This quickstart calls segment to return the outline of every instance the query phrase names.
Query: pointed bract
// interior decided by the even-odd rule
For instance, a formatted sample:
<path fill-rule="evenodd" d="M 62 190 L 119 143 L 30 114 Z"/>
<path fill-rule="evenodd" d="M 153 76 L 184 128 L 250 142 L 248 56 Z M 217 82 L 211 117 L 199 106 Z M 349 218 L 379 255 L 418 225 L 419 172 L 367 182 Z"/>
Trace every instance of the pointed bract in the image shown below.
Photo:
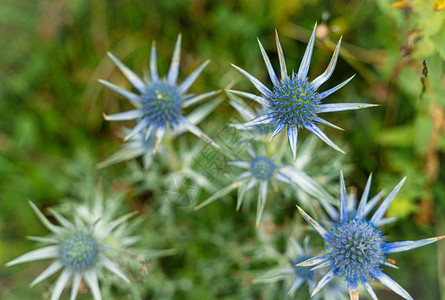
<path fill-rule="evenodd" d="M 342 38 L 341 37 L 334 51 L 334 53 L 330 62 L 327 68 L 324 73 L 323 73 L 312 81 L 311 83 L 314 88 L 317 89 L 325 82 L 330 78 L 334 71 L 338 56 L 340 48 Z"/>
<path fill-rule="evenodd" d="M 40 274 L 30 283 L 30 287 L 32 287 L 42 281 L 49 277 L 58 271 L 63 267 L 63 264 L 59 261 L 55 261 L 46 269 Z"/>
<path fill-rule="evenodd" d="M 368 280 L 364 277 L 362 277 L 361 280 L 362 283 L 369 295 L 371 296 L 372 300 L 378 300 L 378 299 L 371 285 Z"/>
<path fill-rule="evenodd" d="M 279 84 L 279 81 L 273 68 L 269 58 L 262 45 L 259 39 L 257 37 L 257 39 L 260 49 L 262 55 L 268 72 L 271 80 L 274 86 Z"/>
<path fill-rule="evenodd" d="M 329 255 L 321 255 L 309 259 L 297 264 L 296 266 L 303 267 L 311 267 L 316 265 L 321 264 L 329 260 Z"/>
<path fill-rule="evenodd" d="M 325 135 L 323 131 L 321 131 L 319 127 L 312 123 L 307 123 L 303 126 L 307 129 L 313 133 L 323 141 L 330 146 L 336 150 L 344 154 L 346 154 L 343 150 L 339 148 L 336 144 Z"/>
<path fill-rule="evenodd" d="M 257 79 L 250 74 L 246 71 L 242 69 L 235 65 L 231 64 L 237 70 L 251 81 L 253 85 L 257 88 L 260 93 L 267 97 L 271 95 L 272 93 L 268 88 Z"/>
<path fill-rule="evenodd" d="M 330 237 L 330 233 L 322 226 L 313 219 L 307 214 L 298 206 L 297 207 L 298 209 L 304 218 L 320 235 L 323 239 L 327 239 Z"/>
<path fill-rule="evenodd" d="M 140 96 L 125 89 L 115 85 L 107 81 L 100 79 L 99 78 L 99 82 L 110 89 L 124 97 L 131 101 L 133 104 L 138 105 L 140 104 Z"/>
<path fill-rule="evenodd" d="M 150 58 L 149 68 L 151 80 L 155 83 L 155 82 L 159 81 L 158 69 L 157 64 L 157 60 L 156 43 L 157 42 L 153 41 L 151 49 Z"/>
<path fill-rule="evenodd" d="M 68 269 L 64 269 L 58 279 L 55 286 L 51 296 L 51 300 L 58 300 L 65 286 L 66 286 L 72 275 L 72 271 Z"/>
<path fill-rule="evenodd" d="M 307 46 L 302 60 L 299 69 L 298 74 L 298 78 L 301 79 L 306 79 L 306 78 L 308 74 L 310 64 L 312 55 L 312 53 L 314 46 L 316 32 L 317 24 L 315 24 L 314 28 Z"/>
<path fill-rule="evenodd" d="M 396 253 L 407 251 L 422 247 L 438 241 L 445 238 L 445 236 L 442 236 L 438 237 L 430 238 L 414 241 L 404 241 L 398 242 L 386 243 L 384 251 L 385 254 Z"/>
<path fill-rule="evenodd" d="M 331 281 L 334 277 L 334 273 L 333 269 L 331 269 L 322 277 L 313 291 L 311 297 L 312 297 L 317 293 Z"/>
<path fill-rule="evenodd" d="M 116 65 L 127 79 L 139 92 L 144 93 L 146 88 L 144 81 L 132 71 L 122 63 L 122 62 L 109 52 L 108 51 L 108 55 L 111 59 Z"/>
<path fill-rule="evenodd" d="M 321 123 L 330 127 L 334 128 L 338 130 L 344 131 L 344 129 L 342 129 L 342 128 L 331 123 L 317 116 L 315 117 L 314 117 L 313 121 L 316 122 Z"/>
<path fill-rule="evenodd" d="M 282 81 L 288 78 L 287 71 L 286 62 L 285 64 L 285 59 L 283 51 L 278 35 L 277 30 L 275 30 L 275 35 L 276 43 L 278 54 L 280 66 L 281 76 L 281 81 Z"/>
<path fill-rule="evenodd" d="M 235 90 L 227 90 L 227 92 L 242 96 L 250 99 L 266 107 L 267 107 L 268 103 L 267 100 L 262 97 L 249 93 Z"/>
<path fill-rule="evenodd" d="M 256 223 L 256 227 L 258 227 L 260 223 L 262 216 L 263 215 L 267 197 L 268 187 L 268 182 L 264 180 L 260 182 L 258 194 L 257 212 Z"/>
<path fill-rule="evenodd" d="M 196 80 L 201 74 L 206 67 L 210 62 L 210 60 L 208 60 L 203 63 L 186 78 L 178 87 L 178 91 L 181 93 L 186 93 Z"/>
<path fill-rule="evenodd" d="M 288 130 L 288 136 L 289 144 L 291 148 L 293 154 L 293 158 L 294 160 L 296 159 L 297 149 L 298 131 L 298 128 L 296 127 L 288 127 L 287 132 Z"/>
<path fill-rule="evenodd" d="M 372 180 L 372 172 L 369 176 L 369 177 L 362 195 L 360 200 L 358 210 L 357 208 L 356 218 L 361 218 L 365 217 L 365 210 L 366 206 L 369 196 Z"/>
<path fill-rule="evenodd" d="M 286 127 L 286 125 L 280 121 L 279 121 L 274 131 L 270 137 L 269 140 L 270 141 Z"/>
<path fill-rule="evenodd" d="M 397 194 L 402 187 L 406 180 L 405 176 L 398 184 L 387 196 L 382 202 L 370 220 L 371 224 L 375 224 L 380 221 L 392 202 L 395 198 Z"/>
<path fill-rule="evenodd" d="M 336 86 L 319 94 L 320 100 L 322 100 L 326 98 L 344 86 L 352 80 L 355 76 L 356 75 L 354 75 L 349 78 Z"/>
<path fill-rule="evenodd" d="M 372 104 L 354 103 L 337 103 L 333 104 L 323 104 L 319 105 L 317 112 L 318 113 L 336 112 L 341 111 L 350 110 L 354 110 L 372 107 L 379 106 L 377 105 Z"/>
<path fill-rule="evenodd" d="M 393 291 L 405 299 L 410 300 L 414 300 L 405 289 L 404 289 L 396 282 L 390 277 L 378 269 L 377 269 L 372 272 L 373 276 L 385 286 Z"/>
<path fill-rule="evenodd" d="M 72 288 L 71 286 L 70 300 L 75 300 L 77 296 L 79 288 L 81 283 L 82 277 L 80 274 L 74 274 L 73 279 Z"/>
<path fill-rule="evenodd" d="M 346 187 L 344 178 L 343 173 L 344 172 L 340 171 L 340 199 L 341 205 L 340 222 L 341 222 L 348 219 L 347 206 L 347 198 Z"/>
<path fill-rule="evenodd" d="M 167 76 L 167 82 L 172 85 L 176 85 L 178 79 L 179 71 L 180 60 L 181 48 L 182 35 L 180 33 L 177 38 L 177 39 L 173 53 L 171 62 L 169 70 Z"/>

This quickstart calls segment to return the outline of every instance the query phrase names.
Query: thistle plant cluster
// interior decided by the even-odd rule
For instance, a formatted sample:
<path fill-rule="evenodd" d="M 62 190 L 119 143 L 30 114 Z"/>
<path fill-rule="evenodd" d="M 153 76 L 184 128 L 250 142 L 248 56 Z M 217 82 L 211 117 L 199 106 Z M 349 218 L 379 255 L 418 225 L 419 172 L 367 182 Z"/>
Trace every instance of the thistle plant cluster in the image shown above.
<path fill-rule="evenodd" d="M 342 129 L 319 116 L 326 113 L 367 108 L 377 105 L 362 103 L 326 103 L 326 99 L 348 83 L 354 76 L 327 90 L 319 91 L 320 87 L 333 75 L 340 50 L 340 40 L 325 71 L 313 80 L 309 80 L 308 73 L 317 33 L 315 25 L 297 72 L 289 72 L 277 31 L 275 36 L 280 72 L 276 73 L 266 52 L 258 39 L 258 43 L 272 86 L 268 86 L 240 67 L 232 65 L 253 84 L 260 94 L 230 89 L 225 90 L 230 104 L 245 122 L 233 122 L 229 125 L 242 133 L 242 151 L 238 152 L 216 142 L 197 125 L 215 110 L 224 97 L 218 96 L 219 90 L 194 94 L 188 91 L 210 62 L 205 61 L 178 84 L 180 64 L 182 35 L 178 36 L 168 72 L 165 77 L 158 73 L 157 48 L 154 42 L 151 48 L 148 74 L 141 78 L 110 53 L 109 57 L 133 87 L 130 91 L 101 78 L 100 83 L 130 101 L 135 109 L 104 116 L 106 121 L 135 121 L 134 128 L 122 128 L 124 144 L 121 149 L 98 165 L 101 169 L 116 163 L 143 157 L 144 170 L 156 171 L 157 151 L 168 160 L 173 178 L 189 179 L 212 194 L 194 208 L 198 210 L 236 191 L 236 209 L 240 210 L 245 203 L 255 197 L 257 210 L 255 225 L 260 231 L 268 197 L 290 190 L 298 200 L 297 207 L 302 216 L 322 238 L 325 244 L 323 249 L 311 248 L 309 237 L 304 238 L 303 246 L 293 237 L 289 237 L 289 251 L 286 264 L 257 278 L 257 283 L 272 282 L 287 278 L 290 282 L 287 293 L 293 296 L 303 285 L 308 284 L 311 296 L 327 299 L 359 299 L 359 282 L 373 299 L 378 299 L 372 285 L 377 281 L 406 299 L 412 299 L 408 292 L 382 271 L 384 266 L 398 268 L 387 255 L 426 246 L 439 240 L 444 236 L 413 241 L 389 242 L 380 227 L 396 220 L 384 217 L 386 212 L 405 182 L 405 177 L 385 198 L 383 191 L 370 199 L 371 175 L 359 201 L 353 192 L 348 195 L 342 171 L 338 168 L 333 172 L 340 175 L 340 200 L 332 195 L 332 170 L 320 167 L 309 175 L 304 168 L 308 165 L 315 165 L 322 156 L 330 158 L 324 165 L 335 166 L 336 159 L 327 153 L 323 143 L 317 144 L 316 138 L 339 152 L 346 153 L 321 130 L 320 125 Z M 44 226 L 52 233 L 46 237 L 30 237 L 30 239 L 48 245 L 27 253 L 9 262 L 7 266 L 49 258 L 53 262 L 30 285 L 36 284 L 60 271 L 60 275 L 53 286 L 51 300 L 59 299 L 71 280 L 70 300 L 77 297 L 82 281 L 88 286 L 94 299 L 102 299 L 100 283 L 105 277 L 103 268 L 130 287 L 133 283 L 128 277 L 122 261 L 123 257 L 132 257 L 127 251 L 141 239 L 138 235 L 132 236 L 142 221 L 131 223 L 134 212 L 121 216 L 114 200 L 104 202 L 103 195 L 98 192 L 92 205 L 72 205 L 69 210 L 72 214 L 71 220 L 53 208 L 48 211 L 60 225 L 53 224 L 31 201 L 30 206 Z M 229 167 L 224 170 L 228 185 L 217 190 L 207 177 L 192 168 L 193 159 L 201 150 L 195 146 L 183 145 L 179 151 L 172 150 L 172 141 L 185 132 L 189 132 L 204 142 L 225 158 Z M 301 143 L 299 134 L 304 129 L 314 134 Z M 315 207 L 319 213 L 316 220 L 304 211 Z M 239 96 L 254 102 L 255 107 L 249 107 Z M 189 114 L 188 109 L 197 103 L 201 105 Z M 288 148 L 284 138 L 283 129 L 287 132 Z"/>

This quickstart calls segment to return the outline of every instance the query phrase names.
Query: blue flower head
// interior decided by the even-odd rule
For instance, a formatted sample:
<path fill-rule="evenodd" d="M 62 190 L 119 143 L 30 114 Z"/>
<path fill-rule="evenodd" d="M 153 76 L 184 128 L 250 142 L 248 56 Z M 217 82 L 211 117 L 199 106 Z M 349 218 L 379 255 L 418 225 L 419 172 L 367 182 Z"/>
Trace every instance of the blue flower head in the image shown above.
<path fill-rule="evenodd" d="M 335 277 L 342 278 L 348 282 L 349 293 L 352 300 L 357 300 L 359 296 L 358 283 L 361 282 L 373 300 L 378 298 L 370 285 L 370 280 L 375 279 L 405 299 L 414 299 L 399 284 L 381 270 L 382 266 L 396 267 L 385 258 L 389 254 L 402 252 L 425 246 L 444 238 L 444 236 L 413 241 L 387 242 L 382 232 L 378 226 L 388 208 L 405 182 L 405 177 L 386 197 L 369 220 L 365 219 L 371 182 L 371 176 L 368 181 L 355 214 L 348 214 L 346 189 L 343 174 L 341 174 L 340 183 L 340 199 L 341 205 L 339 222 L 335 224 L 328 231 L 298 207 L 299 211 L 310 225 L 322 236 L 326 243 L 326 253 L 309 259 L 296 266 L 311 266 L 315 269 L 324 268 L 330 268 L 328 272 L 321 278 L 313 292 L 314 295 L 319 291 Z"/>
<path fill-rule="evenodd" d="M 289 164 L 282 164 L 276 163 L 280 156 L 268 157 L 264 149 L 259 154 L 248 147 L 247 149 L 251 159 L 245 160 L 232 161 L 228 163 L 244 170 L 231 184 L 217 192 L 196 207 L 195 211 L 226 195 L 232 191 L 238 188 L 237 206 L 237 210 L 241 208 L 245 196 L 248 191 L 258 185 L 258 202 L 257 209 L 256 226 L 259 226 L 265 207 L 270 182 L 275 188 L 278 181 L 287 185 L 298 186 L 303 191 L 309 195 L 322 201 L 328 201 L 335 202 L 335 199 L 326 191 L 313 179 L 304 172 L 300 170 L 293 165 Z"/>
<path fill-rule="evenodd" d="M 137 120 L 137 124 L 123 139 L 127 141 L 142 134 L 144 139 L 148 141 L 152 137 L 154 142 L 147 142 L 141 147 L 135 147 L 136 143 L 140 146 L 141 138 L 137 137 L 138 142 L 124 147 L 124 153 L 120 153 L 110 161 L 105 161 L 104 165 L 128 159 L 127 157 L 133 157 L 142 155 L 147 152 L 146 146 L 150 146 L 150 152 L 155 153 L 159 146 L 169 125 L 175 134 L 188 131 L 214 146 L 218 148 L 220 147 L 203 132 L 189 118 L 184 116 L 184 109 L 217 94 L 220 91 L 213 91 L 198 95 L 187 94 L 188 90 L 208 64 L 208 60 L 202 64 L 181 83 L 177 83 L 179 71 L 181 40 L 181 35 L 179 35 L 174 50 L 171 64 L 166 78 L 160 78 L 157 68 L 157 60 L 156 47 L 154 42 L 151 51 L 149 76 L 143 80 L 109 52 L 108 55 L 138 92 L 134 93 L 104 80 L 98 80 L 104 85 L 131 101 L 136 109 L 111 115 L 105 115 L 105 119 L 111 121 Z"/>
<path fill-rule="evenodd" d="M 7 263 L 6 267 L 32 261 L 52 259 L 53 261 L 41 274 L 29 284 L 33 286 L 61 270 L 51 295 L 51 300 L 56 300 L 60 298 L 64 288 L 72 279 L 70 300 L 76 299 L 82 280 L 89 286 L 94 300 L 102 300 L 98 275 L 103 274 L 103 267 L 128 284 L 131 282 L 117 264 L 118 258 L 112 253 L 119 253 L 122 257 L 122 251 L 126 249 L 126 245 L 131 244 L 131 237 L 123 236 L 126 221 L 132 217 L 134 212 L 104 223 L 97 219 L 93 222 L 84 222 L 78 213 L 79 209 L 75 207 L 73 223 L 54 210 L 49 210 L 60 225 L 52 224 L 33 203 L 29 202 L 32 209 L 44 226 L 51 231 L 52 235 L 45 237 L 28 237 L 34 241 L 47 244 L 47 246 L 31 251 Z M 130 243 L 121 243 L 124 248 L 111 248 L 106 245 L 106 239 L 114 235 L 127 238 Z"/>
<path fill-rule="evenodd" d="M 341 38 L 336 47 L 333 56 L 325 72 L 310 82 L 307 77 L 313 48 L 315 39 L 316 25 L 315 26 L 310 39 L 299 68 L 298 73 L 293 73 L 288 75 L 283 51 L 276 32 L 276 41 L 279 58 L 281 74 L 281 80 L 279 80 L 264 49 L 258 39 L 258 42 L 273 86 L 272 90 L 267 87 L 257 79 L 241 68 L 233 66 L 250 80 L 262 95 L 258 96 L 253 94 L 240 91 L 229 90 L 229 92 L 248 98 L 257 102 L 267 109 L 264 114 L 240 126 L 239 129 L 246 129 L 251 126 L 268 123 L 275 123 L 277 124 L 270 138 L 270 140 L 287 127 L 289 143 L 295 160 L 296 155 L 298 131 L 302 126 L 313 133 L 330 146 L 339 151 L 344 153 L 337 145 L 330 140 L 316 124 L 319 123 L 327 125 L 337 129 L 342 129 L 319 117 L 318 114 L 323 113 L 359 109 L 374 106 L 373 104 L 353 103 L 323 104 L 320 102 L 348 83 L 354 76 L 334 87 L 321 93 L 317 92 L 318 88 L 331 77 L 335 67 L 340 48 Z"/>

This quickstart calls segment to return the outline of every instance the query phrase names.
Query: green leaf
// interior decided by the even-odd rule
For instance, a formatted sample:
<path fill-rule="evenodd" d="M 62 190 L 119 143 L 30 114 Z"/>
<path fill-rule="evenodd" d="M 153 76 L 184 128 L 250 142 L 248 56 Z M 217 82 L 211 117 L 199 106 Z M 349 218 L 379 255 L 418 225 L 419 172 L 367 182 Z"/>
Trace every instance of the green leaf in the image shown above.
<path fill-rule="evenodd" d="M 411 147 L 413 143 L 414 139 L 414 130 L 412 124 L 386 129 L 377 134 L 375 140 L 376 143 L 382 146 L 393 147 Z"/>
<path fill-rule="evenodd" d="M 419 154 L 423 153 L 428 145 L 431 135 L 433 126 L 433 122 L 429 115 L 425 115 L 421 114 L 422 115 L 418 115 L 414 122 L 413 131 L 414 147 L 415 151 Z"/>

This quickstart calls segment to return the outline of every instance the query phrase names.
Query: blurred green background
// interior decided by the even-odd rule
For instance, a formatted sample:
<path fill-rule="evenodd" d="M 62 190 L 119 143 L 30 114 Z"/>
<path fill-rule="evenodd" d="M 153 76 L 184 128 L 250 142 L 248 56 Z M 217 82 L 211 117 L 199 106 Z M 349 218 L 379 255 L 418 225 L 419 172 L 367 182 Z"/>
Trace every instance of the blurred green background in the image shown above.
<path fill-rule="evenodd" d="M 326 120 L 345 128 L 346 132 L 325 131 L 339 145 L 346 148 L 348 155 L 342 159 L 351 167 L 346 174 L 347 185 L 363 190 L 369 171 L 375 174 L 373 194 L 382 189 L 389 190 L 404 176 L 408 176 L 407 182 L 387 214 L 398 217 L 398 222 L 387 226 L 384 231 L 390 241 L 418 239 L 445 234 L 445 62 L 445 11 L 433 11 L 434 0 L 393 1 L 231 0 L 222 1 L 198 0 L 64 1 L 1 0 L 0 8 L 0 264 L 37 247 L 23 238 L 27 235 L 44 235 L 46 231 L 35 218 L 26 201 L 31 198 L 41 209 L 68 201 L 81 201 L 91 195 L 98 178 L 102 176 L 108 194 L 125 193 L 125 211 L 138 210 L 144 219 L 139 247 L 150 249 L 175 249 L 175 255 L 152 260 L 151 271 L 137 286 L 142 299 L 282 299 L 288 287 L 281 284 L 253 284 L 253 278 L 276 263 L 262 252 L 264 241 L 258 237 L 267 234 L 277 251 L 283 252 L 288 238 L 292 235 L 300 241 L 307 229 L 296 212 L 295 201 L 282 201 L 283 194 L 269 195 L 267 210 L 270 214 L 258 231 L 254 228 L 255 208 L 235 212 L 235 193 L 197 212 L 168 202 L 164 194 L 172 170 L 161 154 L 149 171 L 141 170 L 139 160 L 98 170 L 96 164 L 118 150 L 121 144 L 118 134 L 121 124 L 103 121 L 102 112 L 112 113 L 129 109 L 132 105 L 100 85 L 96 79 L 103 78 L 121 86 L 130 86 L 105 54 L 109 50 L 140 75 L 147 71 L 149 48 L 153 39 L 157 42 L 160 73 L 166 74 L 177 34 L 184 34 L 180 81 L 207 58 L 212 62 L 191 89 L 196 93 L 223 88 L 234 83 L 238 89 L 254 91 L 254 87 L 228 64 L 233 63 L 245 69 L 270 86 L 256 39 L 260 38 L 275 68 L 278 64 L 273 31 L 278 30 L 289 69 L 297 69 L 314 23 L 318 21 L 319 27 L 309 77 L 314 78 L 324 71 L 338 39 L 343 36 L 342 48 L 334 75 L 323 88 L 331 87 L 357 73 L 353 81 L 328 99 L 332 101 L 379 103 L 380 107 L 361 111 L 330 114 Z M 445 282 L 445 242 L 394 256 L 401 270 L 387 270 L 416 299 L 445 299 L 441 290 Z M 44 261 L 6 268 L 0 266 L 0 299 L 48 299 L 52 278 L 30 289 L 27 284 L 47 266 Z M 236 114 L 225 96 L 224 102 L 199 126 L 211 136 L 217 134 Z M 383 299 L 400 299 L 394 293 L 379 287 L 376 293 Z M 190 145 L 205 144 L 186 133 L 181 139 Z M 212 191 L 202 190 L 198 202 L 204 200 Z M 307 299 L 306 286 L 297 299 Z M 214 181 L 215 191 L 227 182 Z M 312 241 L 321 247 L 321 240 L 313 234 Z M 89 299 L 87 291 L 83 290 L 79 299 Z M 125 293 L 115 291 L 118 299 L 124 299 Z"/>

